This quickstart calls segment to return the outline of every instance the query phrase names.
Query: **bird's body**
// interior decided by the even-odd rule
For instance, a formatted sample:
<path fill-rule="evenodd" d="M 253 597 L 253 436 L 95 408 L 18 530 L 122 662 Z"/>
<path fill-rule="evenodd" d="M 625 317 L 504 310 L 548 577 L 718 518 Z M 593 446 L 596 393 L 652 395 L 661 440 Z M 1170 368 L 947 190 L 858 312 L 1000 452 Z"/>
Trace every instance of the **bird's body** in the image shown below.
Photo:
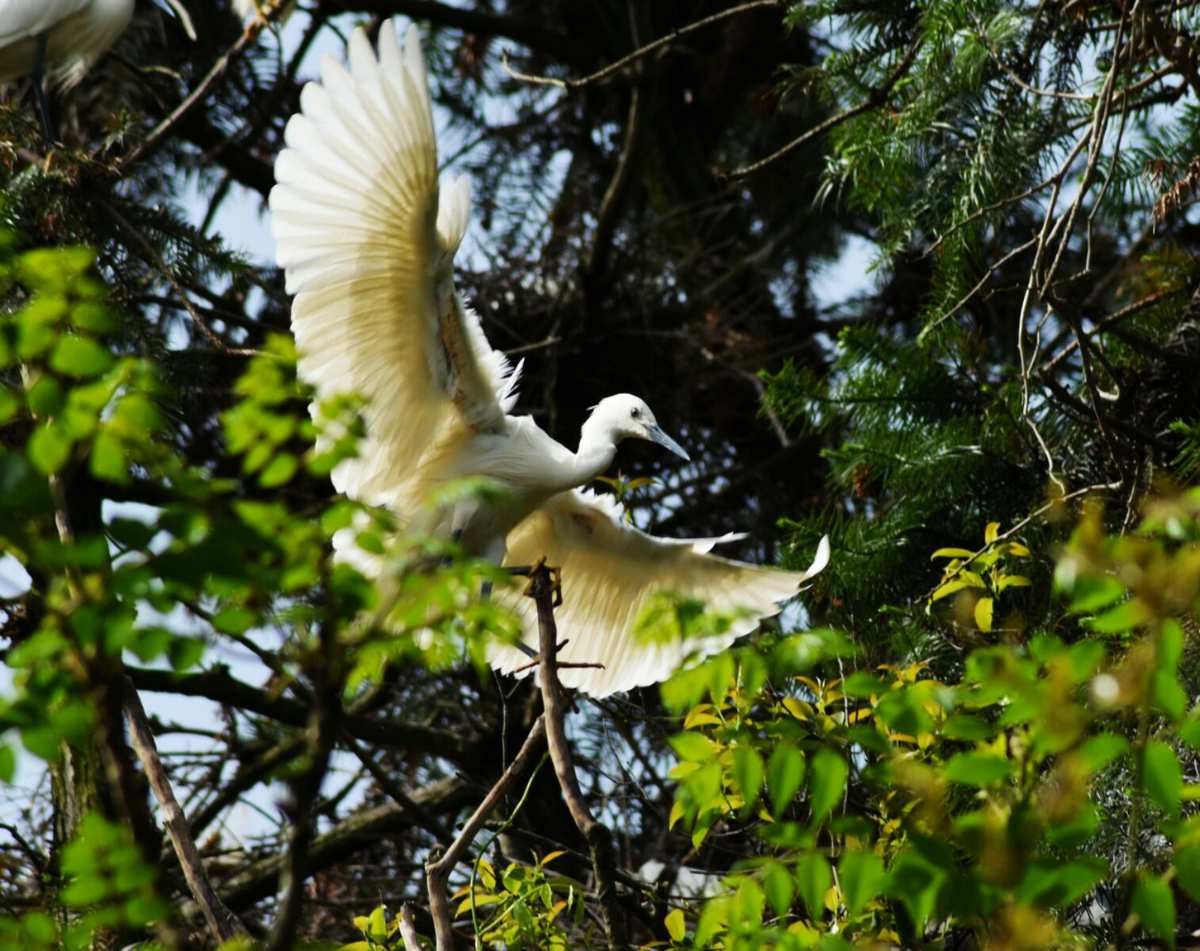
<path fill-rule="evenodd" d="M 390 509 L 404 531 L 456 538 L 467 551 L 500 564 L 523 565 L 545 558 L 563 570 L 563 603 L 558 612 L 560 631 L 569 642 L 560 659 L 604 664 L 601 670 L 563 669 L 562 682 L 601 695 L 661 680 L 691 652 L 710 653 L 723 648 L 773 613 L 829 555 L 824 541 L 812 568 L 803 574 L 774 571 L 715 557 L 708 552 L 721 539 L 663 540 L 628 526 L 616 502 L 579 489 L 610 467 L 621 439 L 644 437 L 688 457 L 658 426 L 647 404 L 628 393 L 606 398 L 593 409 L 574 452 L 546 434 L 530 416 L 511 416 L 520 371 L 489 346 L 477 317 L 454 290 L 452 261 L 469 223 L 469 187 L 464 178 L 439 189 L 431 102 L 418 38 L 412 30 L 402 51 L 390 22 L 380 30 L 378 58 L 360 29 L 350 37 L 350 71 L 326 57 L 320 82 L 304 87 L 300 112 L 289 121 L 270 200 L 279 263 L 285 268 L 301 375 L 323 396 L 356 391 L 366 397 L 366 435 L 357 458 L 343 462 L 332 474 L 335 488 L 353 498 Z M 728 631 L 695 644 L 639 644 L 633 633 L 637 616 L 654 594 L 665 590 L 701 599 L 717 610 L 738 612 Z M 499 501 L 472 499 L 430 507 L 439 489 L 463 477 L 485 477 L 504 489 Z M 528 599 L 500 593 L 524 621 L 527 643 L 536 643 L 536 622 Z M 513 671 L 527 660 L 517 649 L 498 644 L 490 657 L 500 670 Z M 353 559 L 352 542 L 345 536 L 334 542 Z"/>
<path fill-rule="evenodd" d="M 44 60 L 46 73 L 55 84 L 65 89 L 77 84 L 98 59 L 113 45 L 129 24 L 134 10 L 134 0 L 0 0 L 0 83 L 12 82 L 32 73 L 36 64 L 39 43 L 45 38 Z"/>

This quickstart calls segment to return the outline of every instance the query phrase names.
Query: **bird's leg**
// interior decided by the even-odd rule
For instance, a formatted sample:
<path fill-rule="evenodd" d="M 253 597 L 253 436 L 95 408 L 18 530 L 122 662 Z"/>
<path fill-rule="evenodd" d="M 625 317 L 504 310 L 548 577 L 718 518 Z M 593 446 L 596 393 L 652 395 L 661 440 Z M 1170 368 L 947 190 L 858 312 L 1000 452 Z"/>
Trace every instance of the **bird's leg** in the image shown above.
<path fill-rule="evenodd" d="M 562 604 L 562 591 L 561 568 L 548 566 L 544 563 L 548 560 L 543 555 L 533 566 L 511 566 L 506 569 L 511 575 L 530 578 L 523 591 L 524 596 L 534 597 L 533 580 L 538 571 L 544 568 L 550 575 L 553 595 L 552 606 L 557 607 Z M 519 640 L 516 646 L 535 662 L 520 668 L 513 673 L 519 673 L 536 666 L 539 653 Z M 556 654 L 569 642 L 565 639 L 556 644 Z M 589 665 L 560 664 L 561 667 L 584 666 L 597 666 Z"/>
<path fill-rule="evenodd" d="M 553 595 L 552 606 L 557 608 L 563 604 L 562 593 L 562 586 L 561 567 L 546 566 L 546 559 L 544 555 L 533 566 L 511 566 L 506 569 L 513 576 L 529 577 L 530 581 L 522 591 L 525 596 L 533 597 L 533 577 L 539 569 L 544 567 L 550 574 Z"/>
<path fill-rule="evenodd" d="M 32 73 L 32 82 L 46 147 L 51 148 L 58 139 L 51 116 L 45 89 L 45 62 L 49 33 L 44 31 L 36 40 L 35 55 Z"/>

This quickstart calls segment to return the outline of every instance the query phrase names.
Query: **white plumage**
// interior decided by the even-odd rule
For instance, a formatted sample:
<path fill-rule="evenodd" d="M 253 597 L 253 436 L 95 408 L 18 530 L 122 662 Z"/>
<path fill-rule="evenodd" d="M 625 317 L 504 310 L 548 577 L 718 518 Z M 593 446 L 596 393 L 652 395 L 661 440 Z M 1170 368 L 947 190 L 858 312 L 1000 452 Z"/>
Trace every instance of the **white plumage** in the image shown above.
<path fill-rule="evenodd" d="M 0 0 L 0 85 L 32 74 L 45 139 L 50 143 L 55 137 L 44 87 L 47 78 L 59 88 L 65 90 L 79 83 L 88 70 L 109 50 L 128 26 L 133 14 L 135 0 Z M 191 40 L 196 38 L 190 17 L 180 0 L 155 0 L 177 17 Z"/>
<path fill-rule="evenodd" d="M 656 540 L 624 523 L 620 505 L 579 488 L 609 468 L 622 438 L 648 438 L 687 458 L 686 453 L 659 428 L 644 401 L 624 393 L 601 401 L 583 427 L 578 451 L 572 452 L 543 432 L 531 418 L 511 416 L 519 370 L 489 346 L 477 316 L 463 303 L 453 284 L 452 262 L 469 220 L 469 185 L 463 177 L 439 189 L 432 108 L 418 35 L 412 28 L 402 51 L 392 22 L 381 28 L 377 57 L 361 29 L 350 37 L 348 70 L 328 56 L 322 63 L 321 80 L 303 88 L 300 112 L 289 121 L 270 202 L 278 255 L 293 301 L 292 322 L 300 355 L 299 372 L 323 396 L 353 391 L 366 396 L 366 437 L 358 458 L 344 462 L 333 472 L 334 487 L 357 500 L 390 508 L 405 531 L 453 535 L 471 553 L 506 565 L 531 564 L 544 556 L 563 570 L 563 603 L 557 612 L 560 636 L 570 640 L 560 659 L 604 664 L 601 670 L 562 670 L 563 682 L 598 696 L 662 680 L 691 652 L 708 653 L 724 648 L 777 610 L 828 558 L 827 540 L 807 573 L 773 571 L 707 554 L 716 540 Z M 700 644 L 638 644 L 633 635 L 634 622 L 652 594 L 661 590 L 700 598 L 716 609 L 745 612 L 729 632 Z M 488 476 L 509 490 L 503 502 L 432 510 L 426 502 L 441 486 L 464 476 Z M 538 644 L 533 604 L 513 593 L 499 593 L 524 620 L 526 644 Z M 496 668 L 510 672 L 528 661 L 516 648 L 497 645 L 491 655 Z"/>
<path fill-rule="evenodd" d="M 129 24 L 134 8 L 134 0 L 0 0 L 0 83 L 13 81 L 31 73 L 34 68 L 38 41 L 43 35 L 47 36 L 45 58 L 47 74 L 64 89 L 77 84 L 91 67 L 114 43 Z"/>

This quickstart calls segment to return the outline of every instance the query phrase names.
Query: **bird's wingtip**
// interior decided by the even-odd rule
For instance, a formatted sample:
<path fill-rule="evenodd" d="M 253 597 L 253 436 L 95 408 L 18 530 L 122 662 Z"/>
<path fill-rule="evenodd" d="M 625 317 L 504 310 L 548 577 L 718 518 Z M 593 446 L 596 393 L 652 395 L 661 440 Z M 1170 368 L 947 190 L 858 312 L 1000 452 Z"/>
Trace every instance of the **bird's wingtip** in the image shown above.
<path fill-rule="evenodd" d="M 831 547 L 829 537 L 826 533 L 819 541 L 813 562 L 802 574 L 802 580 L 806 581 L 817 575 L 827 567 L 831 557 Z"/>

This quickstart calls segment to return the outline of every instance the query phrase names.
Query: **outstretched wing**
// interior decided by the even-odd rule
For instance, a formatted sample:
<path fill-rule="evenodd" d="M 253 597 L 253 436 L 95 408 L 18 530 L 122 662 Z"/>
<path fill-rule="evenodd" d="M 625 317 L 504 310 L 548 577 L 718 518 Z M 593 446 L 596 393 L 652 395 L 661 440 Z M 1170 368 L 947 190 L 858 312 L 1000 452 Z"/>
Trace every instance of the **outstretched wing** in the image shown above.
<path fill-rule="evenodd" d="M 336 489 L 360 500 L 402 508 L 423 500 L 404 499 L 402 489 L 427 452 L 478 432 L 498 429 L 512 403 L 515 377 L 503 355 L 490 349 L 476 316 L 462 303 L 453 285 L 452 260 L 466 229 L 469 215 L 469 183 L 462 177 L 439 192 L 432 108 L 418 34 L 411 28 L 401 51 L 394 20 L 380 28 L 378 58 L 360 28 L 351 36 L 349 72 L 329 56 L 322 62 L 321 81 L 307 84 L 301 95 L 302 111 L 289 120 L 270 201 L 278 261 L 285 269 L 287 290 L 294 295 L 292 323 L 300 355 L 299 372 L 323 396 L 354 391 L 367 397 L 367 437 L 357 459 L 344 462 L 333 475 Z"/>
<path fill-rule="evenodd" d="M 599 697 L 664 680 L 691 654 L 715 654 L 755 628 L 763 618 L 779 613 L 781 603 L 797 593 L 801 584 L 824 568 L 829 558 L 828 540 L 823 538 L 813 565 L 803 573 L 783 572 L 708 554 L 713 545 L 730 538 L 674 540 L 655 538 L 622 521 L 622 508 L 609 497 L 578 490 L 557 495 L 513 530 L 508 537 L 507 564 L 532 564 L 542 557 L 562 569 L 562 604 L 555 612 L 560 640 L 569 640 L 558 656 L 561 662 L 604 664 L 603 669 L 564 669 L 559 673 L 563 684 Z M 674 643 L 639 643 L 634 634 L 635 623 L 652 594 L 670 592 L 702 600 L 710 610 L 739 613 L 730 630 L 721 636 Z M 499 594 L 522 619 L 527 644 L 536 648 L 538 641 L 536 609 L 531 599 L 513 592 Z M 489 658 L 493 666 L 507 674 L 529 664 L 529 659 L 515 647 L 496 645 Z"/>

